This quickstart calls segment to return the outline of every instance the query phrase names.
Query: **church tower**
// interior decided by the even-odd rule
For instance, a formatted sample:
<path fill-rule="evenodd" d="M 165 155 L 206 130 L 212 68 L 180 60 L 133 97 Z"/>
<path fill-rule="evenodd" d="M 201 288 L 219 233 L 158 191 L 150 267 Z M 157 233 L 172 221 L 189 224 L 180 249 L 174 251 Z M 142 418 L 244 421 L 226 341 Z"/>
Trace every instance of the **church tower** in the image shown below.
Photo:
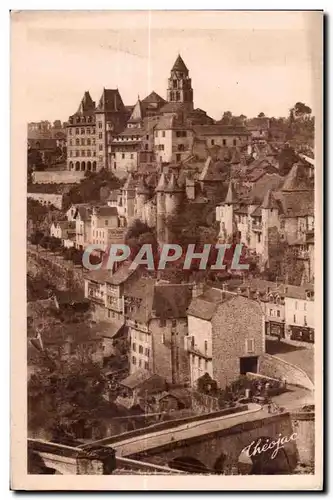
<path fill-rule="evenodd" d="M 189 76 L 189 71 L 180 55 L 179 54 L 171 70 L 170 78 L 168 79 L 167 100 L 173 103 L 181 103 L 186 107 L 188 111 L 193 111 L 193 92 L 191 80 Z"/>

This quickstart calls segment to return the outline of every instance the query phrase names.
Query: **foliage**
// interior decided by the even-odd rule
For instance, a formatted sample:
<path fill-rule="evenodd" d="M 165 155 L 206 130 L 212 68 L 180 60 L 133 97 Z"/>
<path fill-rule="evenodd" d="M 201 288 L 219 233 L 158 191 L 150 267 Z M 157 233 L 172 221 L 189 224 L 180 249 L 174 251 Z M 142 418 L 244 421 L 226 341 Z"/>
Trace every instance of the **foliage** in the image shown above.
<path fill-rule="evenodd" d="M 87 171 L 85 174 L 85 178 L 78 184 L 71 188 L 68 194 L 68 204 L 95 202 L 100 201 L 100 188 L 106 186 L 112 190 L 119 189 L 121 182 L 112 172 L 103 169 L 96 173 Z"/>
<path fill-rule="evenodd" d="M 265 115 L 264 112 L 260 112 L 258 115 L 258 118 L 262 118 L 266 116 Z"/>

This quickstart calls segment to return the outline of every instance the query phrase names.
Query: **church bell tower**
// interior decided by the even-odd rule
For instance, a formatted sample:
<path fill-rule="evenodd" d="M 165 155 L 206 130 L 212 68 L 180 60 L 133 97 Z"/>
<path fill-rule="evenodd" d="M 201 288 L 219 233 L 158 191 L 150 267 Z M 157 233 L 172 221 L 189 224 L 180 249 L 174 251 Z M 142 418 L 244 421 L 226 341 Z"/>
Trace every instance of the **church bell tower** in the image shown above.
<path fill-rule="evenodd" d="M 189 71 L 180 55 L 179 54 L 171 70 L 170 77 L 168 80 L 167 98 L 168 102 L 176 103 L 180 103 L 186 106 L 189 112 L 193 110 L 193 92 L 191 80 L 189 76 Z"/>

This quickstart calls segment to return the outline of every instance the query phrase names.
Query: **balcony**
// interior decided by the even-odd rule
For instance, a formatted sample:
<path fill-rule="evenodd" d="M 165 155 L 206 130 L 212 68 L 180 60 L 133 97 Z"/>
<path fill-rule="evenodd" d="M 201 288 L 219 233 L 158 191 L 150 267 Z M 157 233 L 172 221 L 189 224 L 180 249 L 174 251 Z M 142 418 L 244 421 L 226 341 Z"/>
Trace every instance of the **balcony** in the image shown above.
<path fill-rule="evenodd" d="M 262 230 L 262 223 L 260 222 L 253 222 L 252 225 L 252 229 L 253 231 L 257 231 L 261 232 Z"/>

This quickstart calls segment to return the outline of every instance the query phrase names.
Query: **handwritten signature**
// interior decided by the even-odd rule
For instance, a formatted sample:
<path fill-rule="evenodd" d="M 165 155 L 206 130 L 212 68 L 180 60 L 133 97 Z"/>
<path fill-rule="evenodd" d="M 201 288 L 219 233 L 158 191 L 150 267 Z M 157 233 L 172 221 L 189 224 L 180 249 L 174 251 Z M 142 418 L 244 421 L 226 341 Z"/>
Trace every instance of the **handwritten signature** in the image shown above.
<path fill-rule="evenodd" d="M 250 457 L 260 454 L 269 450 L 272 450 L 271 459 L 274 459 L 277 455 L 278 451 L 285 446 L 288 442 L 296 440 L 297 436 L 297 433 L 294 433 L 289 436 L 285 436 L 281 437 L 283 434 L 279 434 L 277 441 L 266 438 L 266 441 L 264 441 L 265 438 L 260 438 L 256 441 L 252 441 L 247 447 L 243 448 L 242 452 L 244 452 Z"/>

